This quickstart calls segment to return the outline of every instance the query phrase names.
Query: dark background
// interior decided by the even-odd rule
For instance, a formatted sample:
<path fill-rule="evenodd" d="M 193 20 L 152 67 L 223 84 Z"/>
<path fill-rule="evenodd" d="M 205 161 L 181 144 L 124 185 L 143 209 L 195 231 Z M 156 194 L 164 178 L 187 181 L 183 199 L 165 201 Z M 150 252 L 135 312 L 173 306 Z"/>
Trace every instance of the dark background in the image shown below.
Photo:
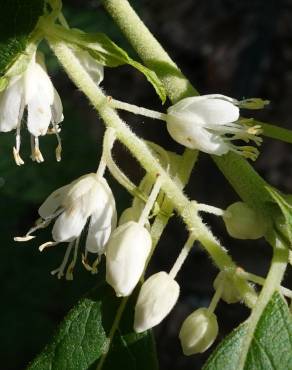
<path fill-rule="evenodd" d="M 37 216 L 37 208 L 50 192 L 85 173 L 95 170 L 100 156 L 103 126 L 81 93 L 75 89 L 44 44 L 50 75 L 62 98 L 65 118 L 62 130 L 64 152 L 62 163 L 56 163 L 54 159 L 55 140 L 52 136 L 41 138 L 41 147 L 46 160 L 42 165 L 34 164 L 29 160 L 29 140 L 27 132 L 23 131 L 22 155 L 27 164 L 18 169 L 11 156 L 15 133 L 0 134 L 0 186 L 1 196 L 0 211 L 1 249 L 0 270 L 2 303 L 0 307 L 1 347 L 1 370 L 22 370 L 48 341 L 57 325 L 68 311 L 86 291 L 95 285 L 96 278 L 84 272 L 79 263 L 76 269 L 74 282 L 59 281 L 50 275 L 50 271 L 58 266 L 63 256 L 64 248 L 60 247 L 39 254 L 37 246 L 50 238 L 49 230 L 40 232 L 38 240 L 22 244 L 13 243 L 12 236 L 24 234 Z M 292 114 L 292 1 L 203 0 L 157 1 L 136 0 L 132 2 L 143 19 L 200 93 L 222 93 L 239 99 L 254 96 L 271 100 L 270 106 L 263 111 L 255 113 L 256 118 L 289 128 Z M 217 273 L 211 261 L 200 248 L 196 245 L 178 276 L 182 292 L 180 300 L 168 318 L 155 329 L 161 370 L 177 370 L 200 369 L 210 353 L 189 357 L 183 357 L 178 339 L 178 332 L 183 319 L 196 308 L 208 305 L 213 293 L 212 283 Z M 186 191 L 191 198 L 224 208 L 238 198 L 207 155 L 201 154 Z M 162 111 L 159 100 L 143 76 L 127 66 L 114 69 L 106 69 L 103 87 L 108 94 L 125 101 Z M 98 1 L 72 0 L 64 2 L 64 11 L 70 25 L 88 31 L 103 31 L 137 58 L 114 24 L 106 14 Z M 255 166 L 261 175 L 274 186 L 288 193 L 292 192 L 292 150 L 289 145 L 266 139 Z M 272 249 L 263 241 L 240 241 L 227 237 L 221 218 L 210 217 L 206 220 L 240 266 L 263 276 L 267 271 Z M 149 273 L 170 268 L 185 240 L 186 234 L 182 222 L 175 216 L 169 224 L 151 262 Z M 183 149 L 171 140 L 160 123 L 131 115 L 122 115 L 138 134 L 180 154 Z M 248 311 L 241 304 L 229 305 L 220 302 L 217 311 L 220 329 L 220 339 L 247 317 Z M 137 182 L 143 173 L 120 145 L 115 153 L 121 165 L 133 181 Z M 119 213 L 130 204 L 130 196 L 108 176 L 117 200 Z M 286 282 L 289 287 L 289 275 Z"/>

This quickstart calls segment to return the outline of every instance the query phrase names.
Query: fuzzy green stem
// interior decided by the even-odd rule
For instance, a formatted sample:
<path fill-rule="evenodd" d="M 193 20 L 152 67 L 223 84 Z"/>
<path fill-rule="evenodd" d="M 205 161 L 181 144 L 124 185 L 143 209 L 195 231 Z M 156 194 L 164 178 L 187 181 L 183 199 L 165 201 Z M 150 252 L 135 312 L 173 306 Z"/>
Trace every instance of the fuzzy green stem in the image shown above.
<path fill-rule="evenodd" d="M 275 292 L 280 289 L 281 282 L 283 278 L 287 266 L 288 260 L 288 254 L 289 254 L 287 249 L 275 235 L 275 239 L 271 242 L 274 246 L 274 252 L 273 257 L 271 262 L 271 266 L 264 285 L 262 289 L 256 304 L 248 320 L 248 329 L 241 350 L 240 355 L 239 362 L 236 369 L 241 370 L 245 369 L 246 360 L 249 350 L 250 345 L 253 339 L 257 324 L 266 306 Z"/>
<path fill-rule="evenodd" d="M 190 251 L 193 246 L 195 239 L 196 238 L 192 235 L 190 235 L 182 249 L 177 259 L 174 264 L 169 273 L 169 276 L 173 278 L 174 279 L 181 268 Z"/>
<path fill-rule="evenodd" d="M 103 3 L 106 9 L 125 35 L 130 41 L 132 45 L 146 65 L 151 69 L 154 70 L 163 83 L 165 87 L 168 96 L 173 103 L 178 101 L 185 97 L 198 94 L 195 88 L 191 85 L 175 63 L 171 59 L 134 11 L 128 2 L 124 0 L 104 0 Z"/>
<path fill-rule="evenodd" d="M 166 114 L 164 113 L 148 109 L 131 104 L 124 102 L 111 98 L 109 101 L 111 106 L 116 109 L 120 109 L 129 112 L 133 113 L 137 115 L 140 115 L 154 119 L 164 121 L 166 121 Z"/>

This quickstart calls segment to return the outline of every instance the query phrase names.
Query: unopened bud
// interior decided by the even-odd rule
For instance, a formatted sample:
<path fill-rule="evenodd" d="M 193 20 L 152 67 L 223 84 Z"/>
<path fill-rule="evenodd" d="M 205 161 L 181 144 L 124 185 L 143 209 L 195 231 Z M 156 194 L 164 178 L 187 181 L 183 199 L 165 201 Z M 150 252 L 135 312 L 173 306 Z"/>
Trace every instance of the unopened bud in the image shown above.
<path fill-rule="evenodd" d="M 241 300 L 241 295 L 236 286 L 234 283 L 234 281 L 230 275 L 224 272 L 220 272 L 214 281 L 213 285 L 215 290 L 216 290 L 221 286 L 222 291 L 221 296 L 221 297 L 226 303 L 230 304 L 238 302 Z"/>
<path fill-rule="evenodd" d="M 145 228 L 136 222 L 130 221 L 118 227 L 112 234 L 106 247 L 106 281 L 115 289 L 117 296 L 126 296 L 130 295 L 137 284 L 143 273 L 147 259 L 150 253 L 152 243 L 151 236 Z"/>
<path fill-rule="evenodd" d="M 262 215 L 261 215 L 256 212 L 245 203 L 243 202 L 236 202 L 229 206 L 224 213 L 223 218 L 225 225 L 230 236 L 234 238 L 241 239 L 257 239 L 263 237 L 267 229 L 267 225 Z"/>
<path fill-rule="evenodd" d="M 178 299 L 180 288 L 177 282 L 165 272 L 160 272 L 153 275 L 146 280 L 142 286 L 139 294 L 135 309 L 134 330 L 139 333 L 149 329 L 160 323 L 170 312 Z"/>
<path fill-rule="evenodd" d="M 200 308 L 187 317 L 183 323 L 180 331 L 179 336 L 184 354 L 188 356 L 193 354 L 206 352 L 205 351 L 212 345 L 216 338 L 218 333 L 218 325 L 216 315 L 212 312 L 211 312 L 206 308 Z"/>

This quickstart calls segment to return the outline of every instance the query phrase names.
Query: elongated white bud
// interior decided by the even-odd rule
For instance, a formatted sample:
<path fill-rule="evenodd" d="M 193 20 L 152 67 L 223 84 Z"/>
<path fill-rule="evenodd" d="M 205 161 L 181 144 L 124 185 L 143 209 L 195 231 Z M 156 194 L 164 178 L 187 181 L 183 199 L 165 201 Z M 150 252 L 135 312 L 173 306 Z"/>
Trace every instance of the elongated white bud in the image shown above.
<path fill-rule="evenodd" d="M 172 309 L 178 299 L 180 290 L 178 283 L 165 272 L 160 272 L 153 275 L 146 280 L 142 286 L 138 298 L 135 309 L 134 330 L 139 333 L 149 329 L 160 323 L 168 314 Z"/>
<path fill-rule="evenodd" d="M 106 247 L 106 281 L 115 289 L 117 296 L 126 296 L 130 295 L 141 277 L 145 267 L 146 262 L 151 250 L 152 241 L 149 232 L 142 226 L 134 221 L 130 221 L 118 227 L 112 234 Z"/>
<path fill-rule="evenodd" d="M 230 236 L 239 239 L 257 239 L 263 237 L 267 229 L 267 225 L 264 219 L 260 214 L 256 213 L 253 209 L 243 202 L 236 202 L 229 206 L 226 210 L 223 216 L 224 222 L 228 232 Z"/>
<path fill-rule="evenodd" d="M 212 345 L 216 338 L 218 333 L 218 325 L 216 315 L 212 312 L 211 312 L 206 308 L 200 308 L 187 317 L 183 323 L 180 331 L 179 336 L 184 354 L 188 356 L 193 354 L 206 352 L 205 351 Z"/>

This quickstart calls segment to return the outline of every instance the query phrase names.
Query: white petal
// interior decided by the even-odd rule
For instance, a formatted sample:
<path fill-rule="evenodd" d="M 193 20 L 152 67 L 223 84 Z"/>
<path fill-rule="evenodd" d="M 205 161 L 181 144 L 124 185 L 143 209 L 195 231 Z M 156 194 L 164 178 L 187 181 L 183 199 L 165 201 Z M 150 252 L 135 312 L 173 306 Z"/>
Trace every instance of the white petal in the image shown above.
<path fill-rule="evenodd" d="M 16 128 L 18 124 L 22 117 L 23 99 L 24 89 L 23 84 L 23 80 L 22 76 L 16 76 L 11 78 L 9 83 L 7 87 L 0 95 L 0 131 L 5 132 L 11 131 Z"/>
<path fill-rule="evenodd" d="M 58 124 L 63 121 L 64 118 L 63 113 L 63 108 L 62 104 L 61 99 L 56 89 L 54 87 L 54 99 L 53 104 L 51 108 L 52 112 L 52 119 L 55 124 Z"/>
<path fill-rule="evenodd" d="M 147 259 L 151 250 L 152 241 L 149 232 L 142 226 L 135 222 L 131 221 L 118 227 L 112 234 L 106 247 L 106 281 L 115 289 L 117 296 L 129 296 L 137 284 L 143 273 Z"/>
<path fill-rule="evenodd" d="M 234 105 L 235 100 L 225 96 L 217 94 L 210 95 L 191 97 L 183 99 L 168 109 L 168 115 L 174 120 L 183 120 L 186 122 L 198 125 L 219 124 L 219 125 L 237 121 L 239 117 L 239 108 Z"/>
<path fill-rule="evenodd" d="M 52 193 L 50 195 L 43 203 L 40 207 L 38 211 L 39 215 L 44 219 L 45 219 L 51 216 L 56 212 L 58 208 L 60 208 L 63 202 L 64 198 L 68 192 L 72 185 L 70 184 L 57 189 Z"/>
<path fill-rule="evenodd" d="M 87 219 L 81 211 L 77 208 L 69 210 L 62 213 L 57 219 L 53 227 L 52 232 L 53 239 L 57 242 L 62 242 L 71 241 L 77 238 L 81 233 L 86 223 Z"/>
<path fill-rule="evenodd" d="M 117 221 L 117 217 L 116 208 L 109 204 L 102 209 L 98 209 L 97 211 L 92 214 L 90 223 L 86 243 L 86 247 L 85 245 L 86 250 L 92 253 L 97 253 L 100 255 L 104 253 L 105 246 L 112 232 L 116 226 Z"/>
<path fill-rule="evenodd" d="M 212 154 L 221 155 L 227 153 L 229 149 L 228 145 L 224 141 L 219 135 L 213 134 L 209 132 L 200 125 L 192 124 L 188 122 L 175 119 L 171 116 L 167 120 L 167 129 L 170 135 L 174 140 L 183 145 L 191 149 L 195 149 L 200 150 L 204 152 Z"/>
<path fill-rule="evenodd" d="M 115 209 L 115 204 L 113 196 L 111 190 L 108 185 L 105 179 L 98 179 L 95 173 L 91 173 L 80 178 L 76 181 L 74 185 L 70 190 L 68 194 L 64 200 L 64 204 L 65 208 L 70 208 L 78 203 L 78 205 L 84 214 L 88 217 L 99 209 L 102 210 L 111 203 Z"/>
<path fill-rule="evenodd" d="M 239 118 L 239 108 L 233 104 L 225 100 L 214 98 L 216 99 L 207 99 L 199 103 L 192 104 L 191 108 L 193 112 L 197 115 L 201 117 L 201 119 L 205 122 L 206 126 L 204 127 L 208 127 L 208 124 L 216 124 L 220 125 L 228 123 L 237 121 Z"/>
<path fill-rule="evenodd" d="M 45 135 L 51 120 L 52 115 L 51 110 L 51 106 L 54 101 L 54 89 L 51 81 L 49 77 L 42 67 L 37 63 L 32 62 L 27 69 L 25 76 L 25 101 L 28 111 L 27 126 L 31 134 L 35 136 Z"/>
<path fill-rule="evenodd" d="M 166 273 L 162 271 L 151 276 L 145 281 L 141 288 L 135 308 L 134 330 L 139 333 L 149 329 L 157 325 L 169 314 L 176 302 L 179 296 L 180 288 L 177 282 Z"/>
<path fill-rule="evenodd" d="M 94 81 L 95 83 L 99 85 L 102 81 L 104 76 L 104 67 L 100 64 L 86 51 L 80 49 L 78 50 L 75 49 L 73 52 L 79 60 L 80 63 L 83 67 L 88 73 Z"/>

